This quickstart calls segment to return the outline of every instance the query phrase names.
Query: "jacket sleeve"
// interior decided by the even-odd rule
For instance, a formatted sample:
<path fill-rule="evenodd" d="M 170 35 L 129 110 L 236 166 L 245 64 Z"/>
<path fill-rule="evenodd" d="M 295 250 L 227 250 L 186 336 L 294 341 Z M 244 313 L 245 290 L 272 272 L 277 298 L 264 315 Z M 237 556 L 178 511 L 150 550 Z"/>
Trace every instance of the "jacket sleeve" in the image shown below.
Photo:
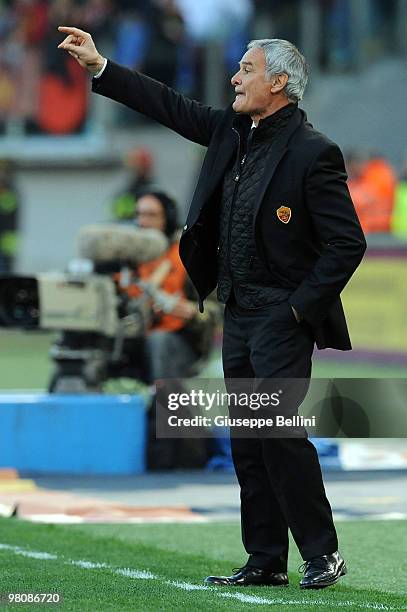
<path fill-rule="evenodd" d="M 182 136 L 203 146 L 208 146 L 212 135 L 217 124 L 224 115 L 224 110 L 215 110 L 196 101 L 188 98 L 164 84 L 138 72 L 119 65 L 109 59 L 102 75 L 97 79 L 92 79 L 92 91 L 119 102 L 155 120 L 178 133 Z"/>
<path fill-rule="evenodd" d="M 342 154 L 338 146 L 332 143 L 320 152 L 311 164 L 305 179 L 305 201 L 310 214 L 317 238 L 322 245 L 322 252 L 312 271 L 300 284 L 291 296 L 290 302 L 307 322 L 314 326 L 318 327 L 360 263 L 366 248 L 366 242 L 346 182 L 347 177 Z"/>

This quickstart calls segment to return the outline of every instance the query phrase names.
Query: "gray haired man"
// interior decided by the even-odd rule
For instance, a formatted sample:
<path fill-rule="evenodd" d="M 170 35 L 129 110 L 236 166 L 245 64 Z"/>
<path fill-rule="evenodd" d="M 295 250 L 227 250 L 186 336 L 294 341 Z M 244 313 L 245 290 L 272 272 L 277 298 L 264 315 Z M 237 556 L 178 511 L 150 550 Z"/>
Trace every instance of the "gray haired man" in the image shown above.
<path fill-rule="evenodd" d="M 186 97 L 159 82 L 107 60 L 98 53 L 89 34 L 75 28 L 59 28 L 68 35 L 59 47 L 65 49 L 93 74 L 92 90 L 118 101 L 160 122 L 183 136 L 208 148 L 180 242 L 180 255 L 199 296 L 199 308 L 203 312 L 203 302 L 217 285 L 219 300 L 225 304 L 223 363 L 225 379 L 310 379 L 313 347 L 349 350 L 351 345 L 339 295 L 362 259 L 366 243 L 347 188 L 343 157 L 337 145 L 311 127 L 299 105 L 309 75 L 305 59 L 292 43 L 277 39 L 251 41 L 231 82 L 236 94 L 233 104 L 224 110 L 212 109 Z M 306 436 L 300 437 L 232 437 L 232 454 L 241 492 L 242 541 L 249 557 L 245 565 L 231 576 L 208 576 L 206 583 L 229 586 L 265 585 L 278 586 L 288 585 L 287 566 L 289 528 L 305 562 L 301 588 L 322 588 L 334 584 L 348 571 L 340 554 L 329 502 L 326 497 L 316 450 Z"/>

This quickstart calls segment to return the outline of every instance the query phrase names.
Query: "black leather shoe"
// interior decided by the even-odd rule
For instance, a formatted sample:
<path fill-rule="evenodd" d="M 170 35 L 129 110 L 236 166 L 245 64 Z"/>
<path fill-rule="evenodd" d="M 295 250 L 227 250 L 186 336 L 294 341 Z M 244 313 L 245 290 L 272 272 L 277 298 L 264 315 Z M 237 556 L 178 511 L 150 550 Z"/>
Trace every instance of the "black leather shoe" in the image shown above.
<path fill-rule="evenodd" d="M 318 589 L 327 587 L 336 583 L 339 579 L 339 578 L 347 573 L 347 569 L 344 561 L 338 551 L 332 554 L 320 556 L 307 561 L 300 567 L 300 571 L 304 571 L 304 576 L 300 582 L 300 587 L 303 589 Z"/>
<path fill-rule="evenodd" d="M 234 570 L 233 576 L 210 576 L 205 579 L 205 583 L 208 584 L 228 586 L 288 586 L 288 578 L 287 573 L 273 573 L 267 570 L 246 566 Z"/>

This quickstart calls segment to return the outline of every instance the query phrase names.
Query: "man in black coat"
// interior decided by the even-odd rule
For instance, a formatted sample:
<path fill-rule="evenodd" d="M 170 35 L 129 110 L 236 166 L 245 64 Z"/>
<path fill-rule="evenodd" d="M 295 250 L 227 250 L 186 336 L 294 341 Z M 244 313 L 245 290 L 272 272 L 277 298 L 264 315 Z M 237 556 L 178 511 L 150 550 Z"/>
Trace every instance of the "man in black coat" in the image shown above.
<path fill-rule="evenodd" d="M 208 148 L 180 243 L 180 255 L 198 293 L 201 312 L 205 298 L 218 286 L 218 299 L 226 304 L 223 346 L 223 364 L 225 379 L 310 379 L 313 347 L 349 350 L 351 346 L 339 295 L 362 259 L 366 243 L 347 188 L 343 157 L 337 145 L 311 127 L 304 112 L 298 108 L 309 75 L 305 59 L 291 43 L 277 38 L 251 42 L 231 82 L 237 96 L 231 107 L 218 111 L 187 98 L 158 82 L 100 56 L 89 34 L 75 28 L 59 28 L 68 35 L 59 47 L 65 49 L 94 76 L 91 89 L 157 120 L 187 138 Z M 305 436 L 301 437 L 232 437 L 232 455 L 241 490 L 242 541 L 249 556 L 247 563 L 231 576 L 208 576 L 206 583 L 232 586 L 260 584 L 278 586 L 287 584 L 288 529 L 290 529 L 305 562 L 301 588 L 322 588 L 335 583 L 348 570 L 338 550 L 337 538 L 315 448 Z M 294 415 L 302 397 L 290 406 Z"/>

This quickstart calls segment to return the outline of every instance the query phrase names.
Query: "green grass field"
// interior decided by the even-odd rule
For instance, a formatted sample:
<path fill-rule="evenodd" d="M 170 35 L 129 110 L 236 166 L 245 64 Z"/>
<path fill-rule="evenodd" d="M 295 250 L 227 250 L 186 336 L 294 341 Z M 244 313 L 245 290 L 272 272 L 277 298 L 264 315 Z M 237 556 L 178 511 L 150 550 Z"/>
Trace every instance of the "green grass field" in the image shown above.
<path fill-rule="evenodd" d="M 79 611 L 108 610 L 261 610 L 271 608 L 283 611 L 289 610 L 328 611 L 340 608 L 351 610 L 407 610 L 405 570 L 405 551 L 407 547 L 407 521 L 379 522 L 341 522 L 338 526 L 342 554 L 347 559 L 349 574 L 334 586 L 320 591 L 301 591 L 298 586 L 300 575 L 297 570 L 301 560 L 293 544 L 290 556 L 290 586 L 286 588 L 261 587 L 244 589 L 202 586 L 202 578 L 211 573 L 228 573 L 231 569 L 244 563 L 245 557 L 240 541 L 240 527 L 234 523 L 194 524 L 84 525 L 60 526 L 37 524 L 11 519 L 0 519 L 0 592 L 62 593 L 63 598 L 62 609 Z M 44 605 L 23 606 L 31 610 L 44 609 Z M 22 606 L 9 606 L 16 609 Z"/>
<path fill-rule="evenodd" d="M 53 335 L 43 332 L 25 332 L 0 329 L 0 390 L 23 389 L 45 389 L 50 378 L 51 364 L 48 354 Z M 377 378 L 405 378 L 407 375 L 405 367 L 400 367 L 363 363 L 326 362 L 314 359 L 313 376 L 324 378 L 334 377 Z M 222 376 L 219 351 L 202 375 L 215 378 Z"/>

